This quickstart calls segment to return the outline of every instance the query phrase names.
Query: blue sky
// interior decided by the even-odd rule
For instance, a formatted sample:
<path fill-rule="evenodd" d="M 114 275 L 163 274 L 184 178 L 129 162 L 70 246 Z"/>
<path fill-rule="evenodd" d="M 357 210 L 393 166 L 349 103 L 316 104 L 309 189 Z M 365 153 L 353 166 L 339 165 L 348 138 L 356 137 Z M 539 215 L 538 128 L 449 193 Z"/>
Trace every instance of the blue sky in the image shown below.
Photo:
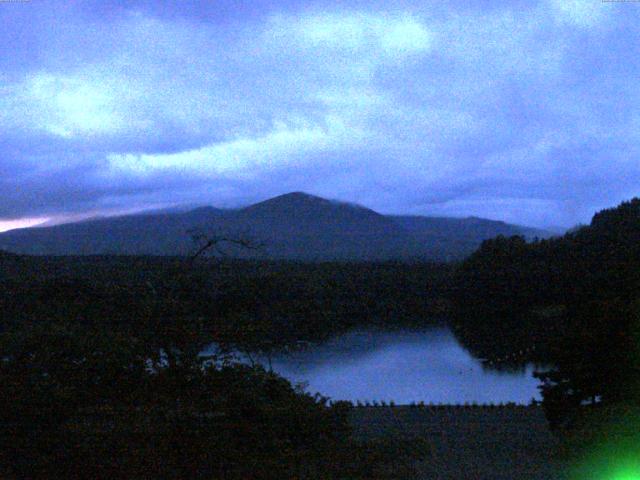
<path fill-rule="evenodd" d="M 180 205 L 237 206 L 294 190 L 363 204 L 381 212 L 460 216 L 475 215 L 537 226 L 568 226 L 589 220 L 594 211 L 640 194 L 639 138 L 640 134 L 640 2 L 607 3 L 600 0 L 426 1 L 365 2 L 311 1 L 81 1 L 25 0 L 0 3 L 0 229 L 52 219 Z"/>

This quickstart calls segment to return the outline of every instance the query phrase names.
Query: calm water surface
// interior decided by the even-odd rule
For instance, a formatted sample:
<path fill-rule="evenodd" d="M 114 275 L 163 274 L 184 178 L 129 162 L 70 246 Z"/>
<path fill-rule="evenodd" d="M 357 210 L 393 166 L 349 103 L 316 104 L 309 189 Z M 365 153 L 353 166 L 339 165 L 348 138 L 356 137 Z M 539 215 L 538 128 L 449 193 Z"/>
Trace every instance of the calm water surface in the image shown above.
<path fill-rule="evenodd" d="M 295 354 L 277 356 L 272 359 L 273 369 L 294 383 L 305 382 L 310 393 L 318 392 L 335 400 L 368 401 L 378 400 L 393 401 L 398 404 L 423 401 L 427 403 L 506 402 L 529 403 L 532 398 L 540 399 L 537 387 L 538 381 L 532 377 L 533 366 L 518 373 L 503 373 L 487 370 L 464 349 L 458 343 L 450 331 L 443 328 L 423 331 L 384 332 L 380 331 L 356 331 L 346 334 L 326 343 Z"/>

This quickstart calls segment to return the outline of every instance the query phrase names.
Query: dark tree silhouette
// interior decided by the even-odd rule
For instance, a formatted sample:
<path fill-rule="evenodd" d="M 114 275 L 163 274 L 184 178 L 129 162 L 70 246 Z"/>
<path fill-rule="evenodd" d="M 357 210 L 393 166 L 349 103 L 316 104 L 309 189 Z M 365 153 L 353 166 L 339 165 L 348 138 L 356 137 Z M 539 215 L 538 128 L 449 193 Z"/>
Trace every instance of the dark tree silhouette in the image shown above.
<path fill-rule="evenodd" d="M 197 246 L 197 250 L 190 257 L 191 262 L 210 251 L 222 256 L 228 255 L 224 248 L 225 245 L 232 245 L 249 250 L 260 250 L 265 247 L 265 243 L 254 238 L 250 235 L 245 233 L 236 235 L 210 234 L 205 233 L 197 229 L 186 232 L 190 234 L 193 241 Z"/>
<path fill-rule="evenodd" d="M 633 199 L 614 208 L 597 213 L 589 226 L 572 231 L 559 238 L 528 243 L 519 238 L 500 238 L 485 242 L 458 270 L 454 300 L 458 308 L 454 326 L 460 337 L 479 355 L 498 361 L 536 361 L 553 365 L 553 369 L 540 372 L 541 388 L 548 416 L 553 425 L 566 424 L 587 405 L 604 405 L 640 401 L 640 345 L 639 341 L 640 285 L 640 199 Z M 517 352 L 529 353 L 524 356 L 513 355 Z"/>

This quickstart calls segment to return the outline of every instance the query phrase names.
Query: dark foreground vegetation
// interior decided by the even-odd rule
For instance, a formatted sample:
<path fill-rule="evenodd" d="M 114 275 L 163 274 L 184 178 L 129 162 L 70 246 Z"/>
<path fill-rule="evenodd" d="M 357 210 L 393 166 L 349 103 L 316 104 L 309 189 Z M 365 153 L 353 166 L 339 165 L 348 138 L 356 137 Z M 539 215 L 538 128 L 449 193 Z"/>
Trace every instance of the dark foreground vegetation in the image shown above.
<path fill-rule="evenodd" d="M 367 434 L 367 411 L 308 394 L 271 372 L 236 362 L 229 352 L 240 351 L 267 355 L 285 349 L 295 349 L 361 325 L 400 328 L 448 323 L 466 347 L 493 368 L 512 368 L 531 361 L 539 364 L 544 414 L 559 436 L 559 453 L 589 456 L 604 444 L 637 457 L 640 388 L 640 199 L 597 214 L 591 224 L 558 238 L 528 242 L 522 237 L 489 239 L 462 264 L 444 265 L 421 263 L 305 263 L 231 260 L 112 256 L 78 257 L 32 257 L 0 253 L 0 425 L 0 478 L 215 478 L 228 479 L 413 478 L 421 472 L 436 476 L 440 447 L 455 440 L 433 431 L 416 436 Z M 465 417 L 456 434 L 478 436 L 499 426 Z M 469 455 L 481 455 L 480 450 L 506 448 L 527 449 L 526 442 L 499 441 L 471 447 Z M 523 418 L 519 435 L 537 435 Z M 218 345 L 213 358 L 199 355 L 210 344 Z M 522 470 L 520 478 L 548 478 L 532 476 Z M 613 435 L 627 440 L 610 443 Z M 480 475 L 476 478 L 516 478 Z"/>
<path fill-rule="evenodd" d="M 0 478 L 60 478 L 239 479 L 412 478 L 414 461 L 429 454 L 426 443 L 418 439 L 365 439 L 352 435 L 349 403 L 328 404 L 327 399 L 305 393 L 271 371 L 238 363 L 228 352 L 238 350 L 267 353 L 281 348 L 301 348 L 300 341 L 315 341 L 370 319 L 383 324 L 410 325 L 441 315 L 443 289 L 447 286 L 448 269 L 429 265 L 367 264 L 327 264 L 313 265 L 203 260 L 193 264 L 182 259 L 161 259 L 133 257 L 37 258 L 6 255 L 1 259 L 0 308 L 2 315 L 0 378 Z M 213 341 L 219 345 L 214 357 L 201 357 L 200 352 Z M 432 285 L 432 295 L 422 295 L 427 284 Z"/>
<path fill-rule="evenodd" d="M 0 374 L 3 384 L 0 399 L 0 474 L 2 478 L 183 478 L 187 479 L 378 478 L 397 478 L 384 476 L 386 455 L 380 444 L 356 440 L 351 434 L 348 419 L 350 405 L 340 403 L 329 405 L 325 399 L 304 393 L 294 388 L 284 379 L 262 369 L 225 361 L 224 355 L 203 360 L 182 348 L 172 347 L 171 355 L 158 354 L 144 339 L 108 329 L 57 321 L 52 324 L 29 325 L 2 334 Z M 406 450 L 407 457 L 424 455 L 425 451 Z"/>
<path fill-rule="evenodd" d="M 478 356 L 495 365 L 516 365 L 523 362 L 534 361 L 549 366 L 539 372 L 547 415 L 553 427 L 571 427 L 590 404 L 595 410 L 623 404 L 632 408 L 640 402 L 640 199 L 634 199 L 617 207 L 597 213 L 590 224 L 558 238 L 527 243 L 522 237 L 498 238 L 484 242 L 479 250 L 461 265 L 454 279 L 456 314 L 452 323 L 458 336 Z"/>
<path fill-rule="evenodd" d="M 104 325 L 140 336 L 148 336 L 156 343 L 162 330 L 181 331 L 202 348 L 215 340 L 247 350 L 267 350 L 273 348 L 294 347 L 301 342 L 319 341 L 354 327 L 375 325 L 387 328 L 422 327 L 445 322 L 448 308 L 447 298 L 453 266 L 417 263 L 324 263 L 264 262 L 202 258 L 193 263 L 180 257 L 40 257 L 16 256 L 0 259 L 0 310 L 4 316 L 3 325 L 48 321 L 55 318 L 80 320 L 83 324 Z"/>

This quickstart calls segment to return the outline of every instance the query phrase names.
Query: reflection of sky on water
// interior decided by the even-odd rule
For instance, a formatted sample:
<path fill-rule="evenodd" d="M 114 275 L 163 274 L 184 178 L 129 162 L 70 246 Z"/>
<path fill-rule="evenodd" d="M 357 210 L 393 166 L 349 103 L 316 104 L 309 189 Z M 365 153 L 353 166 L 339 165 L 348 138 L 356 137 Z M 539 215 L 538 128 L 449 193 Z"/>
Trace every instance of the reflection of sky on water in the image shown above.
<path fill-rule="evenodd" d="M 528 368 L 521 374 L 493 372 L 482 368 L 481 364 L 459 345 L 451 333 L 444 328 L 418 332 L 353 332 L 306 351 L 273 358 L 273 369 L 294 382 L 308 382 L 308 392 L 318 392 L 333 399 L 360 400 L 392 400 L 398 403 L 420 402 L 451 403 L 475 402 L 480 403 L 495 403 L 511 401 L 528 404 L 532 397 L 539 398 L 536 379 L 531 376 L 533 368 Z"/>

